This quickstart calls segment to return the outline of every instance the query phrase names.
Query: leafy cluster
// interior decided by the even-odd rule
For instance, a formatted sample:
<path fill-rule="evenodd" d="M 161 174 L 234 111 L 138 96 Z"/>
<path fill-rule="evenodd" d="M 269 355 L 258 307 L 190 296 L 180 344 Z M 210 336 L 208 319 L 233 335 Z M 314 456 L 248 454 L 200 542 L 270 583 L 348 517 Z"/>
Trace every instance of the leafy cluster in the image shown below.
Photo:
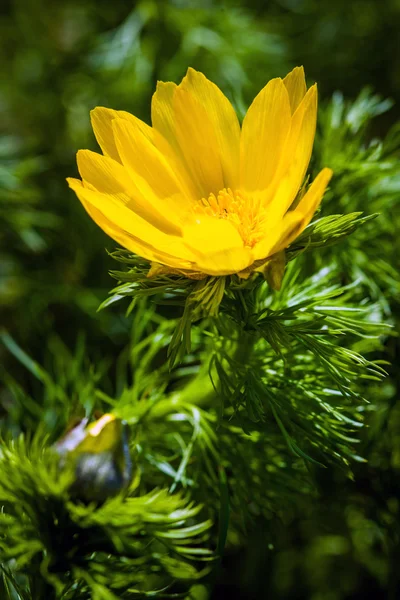
<path fill-rule="evenodd" d="M 371 0 L 349 11 L 347 2 L 275 2 L 262 6 L 253 0 L 238 10 L 237 3 L 195 2 L 143 0 L 132 7 L 123 2 L 65 2 L 45 11 L 38 0 L 13 4 L 1 27 L 1 50 L 6 68 L 0 109 L 2 116 L 0 187 L 1 209 L 0 303 L 3 316 L 0 351 L 2 443 L 0 457 L 0 597 L 8 600 L 175 597 L 197 600 L 212 597 L 215 584 L 226 576 L 230 587 L 244 588 L 243 597 L 289 599 L 295 596 L 342 600 L 363 591 L 398 594 L 400 422 L 398 404 L 399 374 L 395 367 L 400 347 L 393 333 L 399 318 L 399 126 L 386 130 L 395 115 L 391 103 L 365 90 L 352 102 L 364 73 L 358 45 L 379 43 L 371 32 L 386 31 L 384 12 Z M 195 281 L 176 275 L 148 277 L 149 264 L 123 250 L 100 252 L 106 241 L 69 194 L 63 178 L 73 173 L 74 148 L 94 145 L 88 114 L 96 104 L 129 110 L 148 121 L 148 107 L 156 79 L 179 80 L 189 64 L 216 81 L 243 115 L 248 102 L 269 78 L 303 62 L 322 95 L 312 172 L 329 165 L 335 173 L 318 215 L 286 252 L 286 272 L 281 291 L 273 292 L 259 273 L 245 281 L 232 277 Z M 128 422 L 134 475 L 130 490 L 100 505 L 80 503 L 70 492 L 75 474 L 61 469 L 51 448 L 73 419 L 95 419 L 109 411 Z M 393 50 L 383 72 L 368 57 L 368 80 L 395 93 L 399 83 L 393 76 L 398 55 Z M 108 269 L 118 283 L 107 301 Z M 395 32 L 398 12 L 390 1 L 391 26 Z M 337 87 L 347 87 L 328 102 L 327 95 Z"/>
<path fill-rule="evenodd" d="M 38 435 L 30 442 L 23 436 L 3 443 L 1 462 L 2 476 L 0 498 L 3 508 L 0 520 L 0 547 L 3 561 L 7 564 L 16 563 L 24 575 L 26 590 L 20 597 L 44 598 L 134 598 L 157 594 L 156 589 L 164 597 L 171 597 L 167 590 L 174 588 L 173 597 L 179 597 L 179 582 L 192 582 L 208 571 L 204 563 L 203 570 L 197 570 L 193 560 L 212 559 L 212 552 L 198 545 L 205 542 L 211 521 L 197 519 L 202 505 L 195 505 L 182 494 L 169 495 L 167 490 L 154 490 L 150 493 L 138 495 L 139 476 L 135 478 L 127 497 L 120 496 L 99 506 L 93 503 L 86 505 L 71 499 L 69 490 L 75 474 L 67 469 L 60 471 L 58 455 L 46 447 L 42 438 Z M 3 573 L 14 580 L 8 568 Z"/>
<path fill-rule="evenodd" d="M 248 524 L 258 515 L 284 514 L 292 506 L 294 496 L 312 497 L 316 492 L 304 466 L 338 463 L 351 475 L 352 460 L 362 460 L 353 450 L 362 421 L 358 408 L 364 402 L 362 380 L 379 380 L 384 373 L 381 367 L 365 358 L 356 349 L 357 340 L 368 341 L 368 351 L 380 349 L 379 337 L 389 333 L 376 319 L 379 309 L 367 301 L 364 307 L 357 305 L 359 290 L 355 285 L 339 285 L 335 269 L 326 268 L 305 279 L 295 259 L 288 267 L 281 292 L 273 294 L 261 277 L 256 275 L 243 283 L 233 278 L 224 282 L 217 304 L 218 312 L 207 313 L 207 300 L 214 299 L 215 279 L 197 282 L 176 278 L 148 279 L 138 259 L 127 257 L 133 266 L 110 300 L 114 301 L 133 294 L 134 342 L 130 359 L 135 375 L 117 400 L 101 389 L 101 373 L 81 390 L 77 359 L 83 350 L 77 349 L 73 395 L 88 415 L 96 408 L 113 411 L 133 428 L 132 449 L 139 477 L 134 498 L 119 497 L 100 507 L 76 505 L 68 495 L 69 482 L 36 439 L 34 446 L 25 445 L 22 438 L 3 452 L 2 463 L 5 477 L 4 506 L 18 506 L 18 512 L 5 511 L 4 560 L 15 560 L 22 571 L 40 560 L 42 581 L 60 598 L 72 587 L 81 599 L 88 590 L 100 598 L 117 591 L 125 597 L 150 592 L 159 596 L 164 586 L 179 594 L 179 581 L 194 581 L 198 572 L 187 560 L 212 556 L 212 546 L 222 553 L 226 541 L 234 545 L 244 541 Z M 65 384 L 34 363 L 6 334 L 2 340 L 44 386 L 48 415 L 63 415 L 64 424 L 70 414 Z M 193 341 L 181 355 L 181 363 L 171 372 L 166 361 L 183 323 Z M 157 310 L 148 308 L 147 295 L 182 313 L 167 320 Z M 186 489 L 197 504 L 187 507 L 176 491 Z M 206 520 L 191 524 L 203 504 L 209 507 Z M 351 219 L 341 219 L 343 230 L 332 228 L 341 240 Z M 64 540 L 65 530 L 76 528 L 75 541 Z M 214 523 L 211 547 L 202 537 Z M 36 409 L 37 420 L 46 425 L 46 413 Z M 322 229 L 326 243 L 332 242 L 331 229 Z M 28 401 L 21 389 L 13 384 L 23 403 Z M 65 360 L 54 365 L 55 370 L 65 369 Z M 189 546 L 197 535 L 202 546 Z M 168 486 L 170 494 L 153 491 Z M 81 541 L 81 536 L 89 542 L 89 550 Z M 31 590 L 40 583 L 30 582 Z M 21 530 L 28 536 L 21 540 Z"/>

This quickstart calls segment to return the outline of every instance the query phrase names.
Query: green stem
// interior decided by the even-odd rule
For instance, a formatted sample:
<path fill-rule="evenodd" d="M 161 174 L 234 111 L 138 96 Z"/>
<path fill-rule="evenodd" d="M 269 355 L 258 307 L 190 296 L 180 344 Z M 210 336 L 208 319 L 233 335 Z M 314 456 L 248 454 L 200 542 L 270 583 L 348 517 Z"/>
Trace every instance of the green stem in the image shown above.
<path fill-rule="evenodd" d="M 194 584 L 190 589 L 189 595 L 187 600 L 208 600 L 210 597 L 210 591 L 205 584 Z"/>
<path fill-rule="evenodd" d="M 31 576 L 30 581 L 30 590 L 32 597 L 38 600 L 56 600 L 57 596 L 55 588 L 49 583 L 45 580 L 40 571 L 40 563 L 38 559 L 37 559 L 32 562 L 36 563 L 37 572 Z"/>
<path fill-rule="evenodd" d="M 209 366 L 209 362 L 200 369 L 200 371 L 183 389 L 173 393 L 167 398 L 159 402 L 150 408 L 146 407 L 142 415 L 148 411 L 152 418 L 162 418 L 171 413 L 177 412 L 186 405 L 194 405 L 202 409 L 210 407 L 214 405 L 218 402 L 218 395 L 215 390 L 210 377 Z M 226 353 L 232 356 L 235 362 L 241 366 L 247 363 L 252 352 L 256 339 L 253 333 L 241 331 L 236 342 L 229 342 L 231 347 L 226 349 Z M 217 372 L 212 368 L 212 375 L 214 380 L 217 380 Z M 228 372 L 231 368 L 226 361 L 226 368 Z"/>
<path fill-rule="evenodd" d="M 201 408 L 205 408 L 211 405 L 215 402 L 217 395 L 212 384 L 209 374 L 208 369 L 202 369 L 196 377 L 181 390 L 170 395 L 170 397 L 156 404 L 151 410 L 151 416 L 157 418 L 161 418 L 170 413 L 178 411 L 182 406 L 190 404 L 195 405 Z"/>

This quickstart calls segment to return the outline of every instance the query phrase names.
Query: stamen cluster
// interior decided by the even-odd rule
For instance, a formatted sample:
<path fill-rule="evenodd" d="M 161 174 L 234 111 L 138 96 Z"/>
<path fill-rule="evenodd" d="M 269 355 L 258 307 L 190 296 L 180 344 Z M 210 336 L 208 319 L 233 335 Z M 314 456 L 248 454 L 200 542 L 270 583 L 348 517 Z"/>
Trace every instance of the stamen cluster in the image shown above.
<path fill-rule="evenodd" d="M 259 200 L 249 197 L 243 192 L 239 190 L 232 191 L 230 188 L 224 188 L 216 195 L 212 192 L 208 198 L 202 198 L 200 202 L 195 207 L 196 214 L 206 214 L 209 216 L 226 219 L 234 224 L 242 238 L 245 246 L 252 248 L 256 243 L 262 239 L 263 233 L 261 229 L 266 217 L 266 211 L 261 208 Z"/>

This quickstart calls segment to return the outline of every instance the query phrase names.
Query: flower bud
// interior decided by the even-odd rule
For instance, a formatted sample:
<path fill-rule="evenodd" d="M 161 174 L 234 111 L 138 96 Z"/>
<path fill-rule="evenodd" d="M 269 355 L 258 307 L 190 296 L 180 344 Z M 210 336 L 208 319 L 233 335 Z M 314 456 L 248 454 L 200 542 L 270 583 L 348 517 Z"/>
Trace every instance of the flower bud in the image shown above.
<path fill-rule="evenodd" d="M 105 414 L 95 422 L 88 424 L 88 419 L 83 419 L 56 444 L 55 448 L 61 458 L 60 464 L 61 468 L 70 466 L 74 469 L 75 479 L 70 489 L 72 495 L 83 500 L 101 502 L 116 495 L 130 484 L 132 473 L 132 464 L 129 452 L 127 424 L 111 414 Z"/>

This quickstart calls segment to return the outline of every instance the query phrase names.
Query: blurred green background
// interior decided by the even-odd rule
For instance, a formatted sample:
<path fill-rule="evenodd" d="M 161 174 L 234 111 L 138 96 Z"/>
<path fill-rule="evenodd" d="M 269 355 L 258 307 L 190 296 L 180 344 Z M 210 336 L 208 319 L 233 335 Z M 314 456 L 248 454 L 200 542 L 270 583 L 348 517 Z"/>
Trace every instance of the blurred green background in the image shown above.
<path fill-rule="evenodd" d="M 189 65 L 203 72 L 223 89 L 242 116 L 254 96 L 272 76 L 283 76 L 294 66 L 303 64 L 310 84 L 317 80 L 322 107 L 337 89 L 348 99 L 354 99 L 365 86 L 394 101 L 394 106 L 375 120 L 369 135 L 383 137 L 400 116 L 400 0 L 256 0 L 221 2 L 214 0 L 144 0 L 140 2 L 93 0 L 3 0 L 0 9 L 0 286 L 1 327 L 6 329 L 27 353 L 69 384 L 68 362 L 76 351 L 82 351 L 84 363 L 96 365 L 95 374 L 112 393 L 124 384 L 120 366 L 130 337 L 132 317 L 125 318 L 123 306 L 95 312 L 113 284 L 107 272 L 116 266 L 103 248 L 112 251 L 116 245 L 93 224 L 65 182 L 66 176 L 76 176 L 75 153 L 79 148 L 97 149 L 88 114 L 97 105 L 127 110 L 149 122 L 151 97 L 158 79 L 179 82 Z M 370 597 L 393 600 L 400 597 L 399 569 L 400 411 L 396 403 L 400 369 L 393 368 L 387 383 L 376 390 L 369 425 L 364 432 L 362 453 L 370 458 L 369 465 L 356 466 L 354 482 L 333 471 L 321 473 L 318 503 L 301 502 L 284 523 L 272 518 L 249 529 L 249 548 L 227 554 L 214 598 L 342 600 Z M 7 389 L 11 380 L 35 395 L 29 374 L 13 356 L 0 346 L 0 367 L 5 386 L 0 389 L 0 415 L 23 428 L 29 426 L 29 419 Z M 398 292 L 385 292 L 390 315 L 399 316 Z M 399 253 L 390 243 L 381 257 L 390 264 Z M 389 348 L 393 365 L 399 364 L 399 344 L 394 340 Z"/>

